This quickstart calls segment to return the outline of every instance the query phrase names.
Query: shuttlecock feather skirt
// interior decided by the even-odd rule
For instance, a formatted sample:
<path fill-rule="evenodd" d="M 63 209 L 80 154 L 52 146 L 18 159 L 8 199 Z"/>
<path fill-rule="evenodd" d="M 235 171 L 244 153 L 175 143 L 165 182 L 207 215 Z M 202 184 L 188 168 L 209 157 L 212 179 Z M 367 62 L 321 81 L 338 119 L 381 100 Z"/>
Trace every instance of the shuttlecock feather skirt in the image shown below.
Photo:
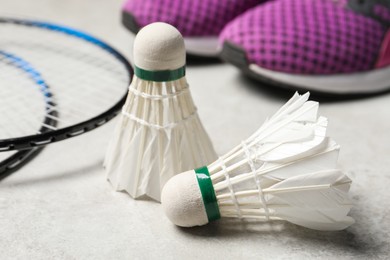
<path fill-rule="evenodd" d="M 125 191 L 135 198 L 145 195 L 160 202 L 160 195 L 163 185 L 175 174 L 202 166 L 214 161 L 217 157 L 211 142 L 199 118 L 186 81 L 184 77 L 175 81 L 161 82 L 146 81 L 135 77 L 129 89 L 129 93 L 107 152 L 105 162 L 108 180 L 116 191 Z"/>
<path fill-rule="evenodd" d="M 337 162 L 340 146 L 330 138 L 326 136 L 327 118 L 317 116 L 318 102 L 308 101 L 308 94 L 301 96 L 297 94 L 249 138 L 207 167 L 195 170 L 207 216 L 209 221 L 221 217 L 244 218 L 254 218 L 262 220 L 286 220 L 295 224 L 318 230 L 341 230 L 355 223 L 353 219 L 347 215 L 353 204 L 347 195 L 352 181 L 341 171 L 337 169 Z M 208 186 L 203 183 L 213 183 Z"/>

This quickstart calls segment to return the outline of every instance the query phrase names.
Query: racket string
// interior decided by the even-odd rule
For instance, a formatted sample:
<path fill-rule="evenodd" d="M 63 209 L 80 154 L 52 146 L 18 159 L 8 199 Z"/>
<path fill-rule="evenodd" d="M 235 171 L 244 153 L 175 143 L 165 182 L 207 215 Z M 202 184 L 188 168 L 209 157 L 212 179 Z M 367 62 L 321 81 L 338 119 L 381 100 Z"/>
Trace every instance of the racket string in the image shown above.
<path fill-rule="evenodd" d="M 0 117 L 0 139 L 9 138 L 37 133 L 40 126 L 47 129 L 54 130 L 76 124 L 107 110 L 125 94 L 126 90 L 123 86 L 128 84 L 129 74 L 126 67 L 117 60 L 112 54 L 93 44 L 65 34 L 33 27 L 5 23 L 0 25 L 0 34 L 7 36 L 0 40 L 0 51 L 5 50 L 10 53 L 16 54 L 21 57 L 39 72 L 39 74 L 49 87 L 54 96 L 50 96 L 48 92 L 38 84 L 20 68 L 11 66 L 12 62 L 4 58 L 0 59 L 0 98 L 5 101 L 0 104 L 0 113 L 4 116 Z M 56 127 L 42 122 L 44 117 L 57 122 Z M 13 88 L 3 87 L 8 85 L 17 86 Z M 4 71 L 3 67 L 10 67 Z"/>

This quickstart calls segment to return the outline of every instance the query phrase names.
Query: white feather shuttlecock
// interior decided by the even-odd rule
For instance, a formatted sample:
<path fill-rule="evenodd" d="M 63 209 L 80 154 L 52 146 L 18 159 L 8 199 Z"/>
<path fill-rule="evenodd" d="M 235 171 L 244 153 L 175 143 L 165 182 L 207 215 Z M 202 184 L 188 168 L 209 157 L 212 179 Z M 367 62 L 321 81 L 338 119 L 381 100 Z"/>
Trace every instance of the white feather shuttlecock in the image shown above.
<path fill-rule="evenodd" d="M 298 225 L 317 230 L 342 230 L 354 223 L 353 219 L 347 215 L 353 205 L 348 197 L 351 180 L 336 167 L 339 149 L 338 145 L 326 135 L 327 119 L 323 117 L 317 117 L 318 102 L 308 101 L 309 93 L 301 96 L 296 94 L 272 117 L 263 124 L 253 135 L 222 157 L 207 167 L 203 167 L 177 175 L 167 182 L 162 192 L 162 205 L 167 216 L 174 224 L 186 227 L 206 224 L 221 217 L 244 218 L 253 218 L 263 220 L 285 220 Z"/>
<path fill-rule="evenodd" d="M 134 199 L 145 195 L 160 202 L 161 188 L 174 174 L 213 162 L 217 157 L 211 142 L 201 123 L 191 96 L 185 76 L 185 49 L 182 35 L 173 27 L 164 23 L 154 23 L 145 27 L 137 34 L 134 45 L 134 52 L 135 74 L 115 132 L 108 149 L 104 163 L 110 183 L 118 191 L 127 191 Z"/>

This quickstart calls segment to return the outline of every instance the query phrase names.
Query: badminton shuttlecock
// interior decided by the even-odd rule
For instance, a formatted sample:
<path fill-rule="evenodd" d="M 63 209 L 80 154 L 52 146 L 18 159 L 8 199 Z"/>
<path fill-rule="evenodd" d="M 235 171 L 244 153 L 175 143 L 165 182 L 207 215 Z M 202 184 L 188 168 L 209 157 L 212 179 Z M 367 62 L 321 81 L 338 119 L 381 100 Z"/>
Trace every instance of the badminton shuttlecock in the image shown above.
<path fill-rule="evenodd" d="M 272 117 L 268 120 L 249 138 L 231 151 L 208 166 L 185 172 L 175 176 L 166 184 L 162 192 L 162 205 L 167 216 L 174 224 L 186 227 L 206 224 L 221 217 L 246 218 L 254 218 L 262 220 L 285 220 L 309 228 L 320 230 L 341 230 L 355 222 L 351 217 L 347 216 L 352 206 L 347 194 L 351 183 L 349 178 L 336 168 L 339 146 L 326 135 L 327 119 L 323 117 L 317 117 L 318 102 L 308 101 L 309 93 L 302 96 L 296 94 Z"/>
<path fill-rule="evenodd" d="M 213 162 L 217 157 L 211 142 L 201 123 L 191 96 L 185 76 L 185 48 L 183 38 L 177 29 L 165 23 L 154 23 L 145 27 L 137 34 L 134 45 L 134 52 L 135 74 L 129 89 L 129 93 L 112 140 L 106 153 L 105 164 L 108 178 L 115 190 L 128 192 L 134 199 L 144 195 L 159 201 L 162 187 L 174 174 Z"/>

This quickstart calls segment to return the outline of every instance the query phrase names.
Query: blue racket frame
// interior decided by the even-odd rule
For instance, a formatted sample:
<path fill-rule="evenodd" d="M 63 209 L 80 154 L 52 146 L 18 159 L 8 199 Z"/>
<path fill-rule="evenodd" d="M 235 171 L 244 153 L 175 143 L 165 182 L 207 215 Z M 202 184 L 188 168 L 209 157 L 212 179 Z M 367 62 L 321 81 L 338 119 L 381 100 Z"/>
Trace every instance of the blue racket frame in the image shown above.
<path fill-rule="evenodd" d="M 29 149 L 46 145 L 55 142 L 74 137 L 94 129 L 104 124 L 116 116 L 125 102 L 127 96 L 126 92 L 121 99 L 108 110 L 94 117 L 80 123 L 53 131 L 49 131 L 39 134 L 20 137 L 0 140 L 0 152 L 7 151 Z M 75 29 L 68 27 L 44 22 L 27 20 L 23 20 L 11 18 L 0 18 L 0 23 L 10 23 L 27 26 L 37 27 L 63 33 L 86 41 L 98 46 L 111 54 L 119 60 L 125 67 L 129 74 L 129 80 L 128 85 L 130 85 L 133 73 L 133 69 L 127 59 L 112 47 L 100 40 L 85 33 Z"/>
<path fill-rule="evenodd" d="M 0 180 L 6 177 L 21 167 L 39 153 L 45 145 L 77 136 L 92 130 L 104 124 L 116 116 L 124 104 L 128 93 L 126 91 L 121 99 L 106 111 L 94 117 L 74 125 L 55 130 L 50 130 L 44 127 L 38 130 L 38 134 L 20 137 L 5 139 L 0 140 L 0 152 L 17 150 L 17 152 L 0 163 Z M 88 34 L 70 27 L 44 22 L 38 21 L 9 18 L 0 17 L 0 23 L 9 23 L 26 26 L 36 27 L 58 32 L 87 41 L 107 51 L 123 64 L 128 72 L 128 85 L 130 85 L 133 73 L 133 69 L 127 59 L 116 50 L 102 41 Z M 53 95 L 50 91 L 49 87 L 42 78 L 39 72 L 35 70 L 30 64 L 14 54 L 8 53 L 0 50 L 0 55 L 4 55 L 13 63 L 29 74 L 29 75 L 41 89 L 44 95 L 47 106 L 56 106 L 52 99 Z M 46 116 L 43 123 L 49 125 L 55 126 L 55 121 Z M 54 115 L 58 112 L 52 111 L 45 115 Z"/>
<path fill-rule="evenodd" d="M 43 125 L 47 125 L 55 127 L 57 122 L 49 116 L 57 116 L 57 111 L 49 109 L 56 105 L 53 101 L 53 95 L 50 91 L 49 87 L 39 72 L 35 69 L 25 60 L 19 57 L 14 54 L 0 50 L 0 55 L 4 57 L 9 63 L 11 65 L 23 71 L 35 84 L 43 95 L 45 101 L 46 107 L 45 116 L 43 121 Z M 18 151 L 6 159 L 0 162 L 0 180 L 4 178 L 15 171 L 20 168 L 28 162 L 40 152 L 44 148 L 42 147 L 40 148 L 34 148 L 27 150 Z M 48 131 L 47 127 L 42 126 L 38 131 L 38 132 L 42 133 Z"/>

